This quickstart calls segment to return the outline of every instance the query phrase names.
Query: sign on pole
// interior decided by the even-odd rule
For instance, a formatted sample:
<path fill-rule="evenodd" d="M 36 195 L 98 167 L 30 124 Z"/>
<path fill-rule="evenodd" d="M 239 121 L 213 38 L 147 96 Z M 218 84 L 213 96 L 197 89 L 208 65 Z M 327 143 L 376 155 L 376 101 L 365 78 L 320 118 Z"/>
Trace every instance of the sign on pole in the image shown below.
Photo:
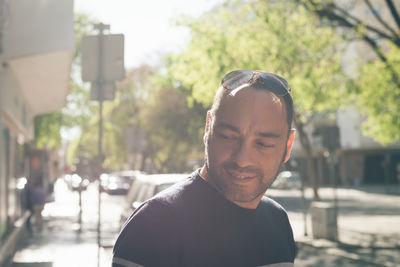
<path fill-rule="evenodd" d="M 108 34 L 101 36 L 85 36 L 82 40 L 82 80 L 93 82 L 98 81 L 99 75 L 99 65 L 100 61 L 99 57 L 100 41 L 101 39 L 103 41 L 102 52 L 102 72 L 103 76 L 102 80 L 107 82 L 111 81 L 120 80 L 125 77 L 124 58 L 124 34 Z"/>
<path fill-rule="evenodd" d="M 108 82 L 104 82 L 101 89 L 102 91 L 102 95 L 101 100 L 104 101 L 109 100 L 113 100 L 115 96 L 115 90 L 116 90 L 114 82 L 110 82 L 106 81 Z M 99 91 L 99 86 L 98 82 L 92 82 L 91 86 L 90 99 L 99 101 L 100 99 Z"/>

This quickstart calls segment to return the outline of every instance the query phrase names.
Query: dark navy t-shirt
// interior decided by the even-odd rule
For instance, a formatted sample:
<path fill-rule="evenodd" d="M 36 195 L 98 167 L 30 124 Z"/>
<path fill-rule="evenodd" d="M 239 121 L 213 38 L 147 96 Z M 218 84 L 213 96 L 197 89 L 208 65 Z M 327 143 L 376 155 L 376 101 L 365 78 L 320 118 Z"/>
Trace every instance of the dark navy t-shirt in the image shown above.
<path fill-rule="evenodd" d="M 186 180 L 160 193 L 140 206 L 130 217 L 123 228 L 114 246 L 113 266 L 229 266 L 292 266 L 295 255 L 295 245 L 291 228 L 285 210 L 273 200 L 264 196 L 256 210 L 246 209 L 238 206 L 225 198 L 204 180 L 200 176 L 197 170 Z"/>

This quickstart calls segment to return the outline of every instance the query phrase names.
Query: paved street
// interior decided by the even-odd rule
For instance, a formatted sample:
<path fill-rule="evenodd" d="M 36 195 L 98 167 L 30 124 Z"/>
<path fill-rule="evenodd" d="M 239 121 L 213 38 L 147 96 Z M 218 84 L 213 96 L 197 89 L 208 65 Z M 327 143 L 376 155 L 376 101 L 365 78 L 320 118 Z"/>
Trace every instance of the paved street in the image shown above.
<path fill-rule="evenodd" d="M 288 211 L 289 216 L 299 248 L 299 252 L 296 261 L 296 266 L 400 266 L 400 195 L 399 188 L 380 186 L 365 186 L 358 189 L 346 188 L 341 188 L 336 191 L 338 200 L 338 228 L 339 242 L 333 242 L 325 240 L 312 240 L 311 216 L 307 213 L 307 237 L 304 236 L 304 218 L 300 199 L 301 195 L 298 190 L 269 190 L 267 194 L 283 205 Z M 333 203 L 335 193 L 333 188 L 321 188 L 319 192 L 322 201 Z M 307 208 L 311 205 L 312 192 L 309 188 L 306 192 Z"/>
<path fill-rule="evenodd" d="M 308 236 L 304 237 L 304 221 L 300 199 L 301 193 L 297 190 L 282 190 L 270 189 L 267 194 L 282 204 L 288 211 L 299 250 L 296 260 L 296 266 L 400 266 L 400 194 L 392 190 L 394 194 L 385 194 L 387 190 L 383 187 L 364 187 L 359 189 L 343 188 L 337 190 L 339 209 L 338 227 L 339 231 L 339 242 L 333 242 L 325 240 L 312 240 L 311 217 L 307 216 L 307 228 Z M 56 185 L 56 197 L 55 202 L 47 204 L 44 212 L 47 228 L 41 233 L 34 233 L 32 237 L 27 236 L 20 249 L 15 255 L 12 267 L 50 267 L 79 266 L 92 267 L 97 266 L 98 251 L 97 244 L 97 189 L 95 184 L 91 185 L 83 195 L 83 202 L 82 230 L 79 235 L 78 212 L 79 214 L 78 193 L 69 191 L 63 181 L 59 180 Z M 122 196 L 109 196 L 105 194 L 102 197 L 102 243 L 105 247 L 100 250 L 100 266 L 110 266 L 111 246 L 116 236 L 118 229 L 118 222 L 123 200 Z M 320 188 L 320 194 L 323 201 L 332 202 L 334 191 L 330 188 Z M 309 207 L 312 197 L 310 188 L 306 191 L 307 207 Z"/>

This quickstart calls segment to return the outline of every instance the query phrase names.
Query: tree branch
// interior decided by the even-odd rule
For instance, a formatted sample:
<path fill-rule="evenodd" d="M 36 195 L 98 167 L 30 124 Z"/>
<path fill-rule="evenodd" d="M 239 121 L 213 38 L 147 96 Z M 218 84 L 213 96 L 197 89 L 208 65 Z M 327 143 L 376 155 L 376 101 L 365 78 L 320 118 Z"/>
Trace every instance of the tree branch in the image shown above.
<path fill-rule="evenodd" d="M 350 15 L 347 11 L 340 8 L 335 4 L 331 3 L 326 5 L 320 4 L 312 0 L 297 0 L 298 2 L 302 2 L 306 7 L 308 9 L 317 14 L 321 18 L 325 18 L 331 21 L 335 21 L 339 23 L 339 25 L 350 29 L 356 32 L 358 28 L 362 24 L 366 26 L 366 28 L 380 35 L 380 34 L 354 16 Z M 372 49 L 377 55 L 380 60 L 385 63 L 387 69 L 391 74 L 392 79 L 395 84 L 400 88 L 400 80 L 398 74 L 388 60 L 386 56 L 373 38 L 369 36 L 367 31 L 359 33 L 359 38 L 365 41 Z M 380 36 L 392 41 L 396 46 L 400 48 L 400 40 L 398 35 L 396 34 L 392 37 L 387 38 L 385 33 L 385 36 Z M 392 14 L 396 20 L 395 16 L 399 16 L 393 5 L 392 1 L 388 0 L 386 2 L 390 9 L 390 5 L 394 7 L 391 9 Z M 348 19 L 354 20 L 355 23 L 353 23 Z M 398 18 L 399 22 L 400 24 L 400 18 Z M 338 14 L 338 12 L 342 14 Z"/>
<path fill-rule="evenodd" d="M 400 18 L 399 14 L 396 9 L 396 8 L 393 3 L 392 0 L 386 0 L 386 3 L 396 23 L 399 28 L 400 28 Z"/>
<path fill-rule="evenodd" d="M 297 0 L 298 2 L 302 2 L 307 8 L 317 14 L 321 18 L 325 18 L 333 22 L 337 22 L 341 26 L 347 27 L 352 29 L 356 31 L 359 27 L 364 26 L 369 32 L 377 34 L 381 38 L 383 38 L 392 42 L 397 46 L 400 47 L 400 39 L 398 35 L 394 31 L 394 35 L 390 35 L 370 25 L 369 25 L 352 15 L 344 9 L 340 8 L 337 4 L 321 4 L 316 2 L 312 0 L 304 0 L 306 1 Z"/>
<path fill-rule="evenodd" d="M 379 15 L 377 11 L 372 5 L 370 1 L 371 0 L 364 0 L 364 1 L 375 17 L 388 31 L 390 31 L 393 36 L 397 36 L 397 35 L 394 29 L 387 24 L 382 18 L 381 15 Z"/>

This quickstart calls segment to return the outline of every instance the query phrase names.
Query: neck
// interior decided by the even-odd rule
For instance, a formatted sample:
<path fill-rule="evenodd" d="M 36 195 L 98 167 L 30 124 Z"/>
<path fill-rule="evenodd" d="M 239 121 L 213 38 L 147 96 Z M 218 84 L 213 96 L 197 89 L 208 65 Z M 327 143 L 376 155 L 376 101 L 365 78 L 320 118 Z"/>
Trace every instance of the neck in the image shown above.
<path fill-rule="evenodd" d="M 209 182 L 208 179 L 208 175 L 206 166 L 204 165 L 201 169 L 199 173 L 200 177 L 204 180 L 208 182 Z"/>

